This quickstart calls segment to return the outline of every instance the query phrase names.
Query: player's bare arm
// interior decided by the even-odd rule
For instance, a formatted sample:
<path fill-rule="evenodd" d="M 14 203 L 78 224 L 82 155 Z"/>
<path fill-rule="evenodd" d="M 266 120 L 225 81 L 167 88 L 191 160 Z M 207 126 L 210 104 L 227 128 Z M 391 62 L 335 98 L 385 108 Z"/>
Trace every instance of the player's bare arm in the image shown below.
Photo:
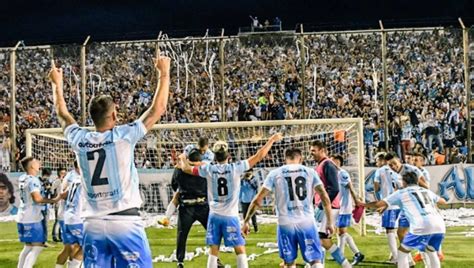
<path fill-rule="evenodd" d="M 335 232 L 334 221 L 331 214 L 332 209 L 331 207 L 331 203 L 328 195 L 322 184 L 315 187 L 315 191 L 319 194 L 324 209 L 325 215 L 327 219 L 327 229 L 328 233 L 332 234 Z"/>
<path fill-rule="evenodd" d="M 363 202 L 361 202 L 357 195 L 351 182 L 349 182 L 346 187 L 348 188 L 355 204 L 357 205 L 355 206 L 362 206 L 363 204 Z"/>
<path fill-rule="evenodd" d="M 284 136 L 280 133 L 275 133 L 277 134 L 272 135 L 265 145 L 259 149 L 255 155 L 251 156 L 248 160 L 249 164 L 249 168 L 252 168 L 266 156 L 274 143 L 282 140 Z"/>
<path fill-rule="evenodd" d="M 57 68 L 52 60 L 52 67 L 48 75 L 51 81 L 52 88 L 53 92 L 53 100 L 56 112 L 58 116 L 58 119 L 63 129 L 72 124 L 77 123 L 69 112 L 67 108 L 63 93 L 63 72 L 62 68 Z"/>
<path fill-rule="evenodd" d="M 31 194 L 32 198 L 35 203 L 48 204 L 52 204 L 57 203 L 60 199 L 57 197 L 50 199 L 42 197 L 40 193 L 38 192 L 34 192 L 32 193 Z"/>
<path fill-rule="evenodd" d="M 257 195 L 255 197 L 252 201 L 249 207 L 247 214 L 246 214 L 244 219 L 244 223 L 242 227 L 242 232 L 245 236 L 246 235 L 248 234 L 250 229 L 249 222 L 258 209 L 262 206 L 263 200 L 270 192 L 269 190 L 265 188 L 261 188 Z"/>
<path fill-rule="evenodd" d="M 179 163 L 178 165 L 181 170 L 186 173 L 191 175 L 195 175 L 193 173 L 193 169 L 194 167 L 190 165 L 189 161 L 187 159 L 185 154 L 182 154 L 178 156 Z"/>
<path fill-rule="evenodd" d="M 170 58 L 168 57 L 161 56 L 156 59 L 154 63 L 155 67 L 159 72 L 159 82 L 152 103 L 150 107 L 140 118 L 147 130 L 150 130 L 153 126 L 161 117 L 166 111 L 168 100 L 169 95 L 170 73 Z"/>
<path fill-rule="evenodd" d="M 424 176 L 422 176 L 420 177 L 418 182 L 419 186 L 424 188 L 429 189 L 429 185 L 428 185 Z"/>

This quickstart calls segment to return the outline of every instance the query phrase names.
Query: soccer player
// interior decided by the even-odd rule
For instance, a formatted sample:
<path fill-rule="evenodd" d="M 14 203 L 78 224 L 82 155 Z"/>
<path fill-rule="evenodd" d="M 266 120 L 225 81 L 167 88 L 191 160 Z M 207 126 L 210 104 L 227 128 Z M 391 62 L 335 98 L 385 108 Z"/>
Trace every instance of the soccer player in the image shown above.
<path fill-rule="evenodd" d="M 420 153 L 415 153 L 413 156 L 413 162 L 416 167 L 420 170 L 423 176 L 426 186 L 427 190 L 428 188 L 429 190 L 431 178 L 429 173 L 428 171 L 424 166 L 426 162 L 426 157 L 424 154 Z"/>
<path fill-rule="evenodd" d="M 410 171 L 402 174 L 403 186 L 404 188 L 397 191 L 380 201 L 367 204 L 365 205 L 370 208 L 376 208 L 380 211 L 383 211 L 391 205 L 398 205 L 409 221 L 410 229 L 408 233 L 401 242 L 398 252 L 397 265 L 400 268 L 409 268 L 409 257 L 410 251 L 417 249 L 421 251 L 426 251 L 429 258 L 430 268 L 441 268 L 437 253 L 444 238 L 445 230 L 444 220 L 436 208 L 436 204 L 446 204 L 446 201 L 429 190 L 419 186 L 419 175 L 415 172 Z"/>
<path fill-rule="evenodd" d="M 65 181 L 65 190 L 61 194 L 61 198 L 65 200 L 65 204 L 64 219 L 61 223 L 62 232 L 64 247 L 60 254 L 57 256 L 56 268 L 62 268 L 69 258 L 68 268 L 77 268 L 81 265 L 83 258 L 82 246 L 83 236 L 83 222 L 80 216 L 81 204 L 80 200 L 81 190 L 81 179 L 80 170 L 76 160 L 74 163 L 74 170 L 68 172 L 64 179 Z"/>
<path fill-rule="evenodd" d="M 284 267 L 296 268 L 295 261 L 297 257 L 299 245 L 304 260 L 314 268 L 323 267 L 322 262 L 323 257 L 314 215 L 313 196 L 316 191 L 320 196 L 327 219 L 328 217 L 327 228 L 330 233 L 334 233 L 334 228 L 331 216 L 331 207 L 329 198 L 317 173 L 313 170 L 302 165 L 302 155 L 301 150 L 294 148 L 290 148 L 285 151 L 285 160 L 286 164 L 270 172 L 267 176 L 261 189 L 250 205 L 249 210 L 245 217 L 242 231 L 245 235 L 249 233 L 249 221 L 259 207 L 261 207 L 264 198 L 272 191 L 275 195 L 275 203 L 278 220 L 277 237 L 280 257 L 284 260 Z"/>
<path fill-rule="evenodd" d="M 18 209 L 14 204 L 15 202 L 14 189 L 12 184 L 6 174 L 0 173 L 0 216 L 6 216 L 17 215 Z"/>
<path fill-rule="evenodd" d="M 339 181 L 338 183 L 339 170 L 335 164 L 327 156 L 327 148 L 326 144 L 317 140 L 311 144 L 311 154 L 313 157 L 317 164 L 316 170 L 322 182 L 331 202 L 331 217 L 336 220 L 339 210 L 340 204 Z M 321 240 L 321 244 L 342 267 L 351 267 L 350 263 L 344 256 L 338 246 L 331 241 L 330 234 L 327 233 L 328 222 L 330 219 L 323 214 L 321 219 L 317 219 L 320 224 L 319 229 L 319 236 Z M 319 212 L 322 209 L 321 204 L 319 204 Z"/>
<path fill-rule="evenodd" d="M 274 143 L 279 141 L 284 137 L 278 133 L 273 135 L 263 147 L 258 150 L 256 154 L 245 160 L 232 163 L 228 163 L 230 156 L 227 143 L 223 142 L 218 142 L 213 146 L 213 150 L 217 164 L 205 164 L 201 166 L 190 166 L 186 160 L 184 154 L 180 156 L 180 164 L 183 171 L 187 173 L 206 178 L 208 187 L 208 194 L 210 209 L 206 239 L 207 243 L 210 247 L 210 250 L 207 267 L 212 268 L 217 267 L 217 261 L 219 250 L 219 246 L 223 237 L 225 246 L 234 247 L 237 258 L 237 268 L 248 268 L 248 263 L 245 248 L 245 242 L 240 231 L 239 212 L 238 208 L 241 176 L 248 170 L 252 168 L 266 156 Z"/>
<path fill-rule="evenodd" d="M 331 157 L 333 161 L 339 169 L 339 185 L 341 197 L 339 213 L 338 217 L 336 221 L 336 227 L 338 228 L 339 240 L 338 246 L 343 254 L 346 242 L 354 254 L 352 265 L 356 265 L 362 261 L 365 257 L 359 250 L 357 246 L 354 241 L 353 237 L 347 232 L 347 228 L 351 225 L 351 221 L 353 208 L 352 200 L 358 206 L 363 204 L 358 198 L 356 194 L 352 185 L 350 176 L 348 172 L 340 167 L 344 162 L 342 156 L 338 154 Z"/>
<path fill-rule="evenodd" d="M 134 164 L 134 149 L 137 142 L 144 137 L 147 133 L 166 111 L 169 92 L 169 83 L 170 59 L 166 57 L 160 57 L 155 60 L 155 67 L 160 73 L 158 87 L 150 108 L 142 114 L 140 118 L 133 122 L 125 125 L 116 126 L 117 118 L 116 104 L 110 96 L 100 95 L 90 99 L 89 112 L 96 129 L 92 131 L 79 127 L 67 109 L 63 94 L 63 75 L 62 70 L 53 66 L 49 76 L 52 82 L 54 106 L 66 138 L 76 155 L 82 176 L 81 187 L 83 198 L 81 215 L 84 219 L 84 233 L 83 246 L 85 267 L 152 267 L 151 254 L 143 223 L 138 210 L 142 203 L 139 192 L 139 180 L 138 173 Z"/>
<path fill-rule="evenodd" d="M 379 201 L 393 193 L 398 189 L 398 185 L 399 175 L 388 166 L 385 159 L 386 153 L 379 153 L 376 158 L 376 165 L 378 168 L 375 173 L 374 178 L 374 193 L 377 201 Z M 397 220 L 399 219 L 400 210 L 398 206 L 390 206 L 382 213 L 382 226 L 386 231 L 388 242 L 388 244 L 391 254 L 390 260 L 387 262 L 396 263 L 398 251 L 397 250 L 397 237 L 396 230 L 398 226 Z"/>
<path fill-rule="evenodd" d="M 54 242 L 62 242 L 62 235 L 61 225 L 63 224 L 64 206 L 64 200 L 60 200 L 59 202 L 54 205 L 55 220 L 52 229 L 52 238 Z M 57 169 L 57 178 L 53 181 L 52 188 L 54 196 L 63 192 L 63 186 L 64 178 L 67 172 L 66 169 L 61 167 Z"/>
<path fill-rule="evenodd" d="M 253 174 L 253 169 L 246 171 L 241 182 L 241 189 L 239 197 L 243 215 L 243 219 L 247 215 L 250 205 L 257 193 L 258 187 L 258 183 Z M 258 232 L 258 228 L 256 214 L 251 217 L 253 226 L 255 232 Z"/>
<path fill-rule="evenodd" d="M 32 157 L 27 157 L 21 160 L 21 166 L 26 173 L 18 178 L 18 186 L 20 193 L 20 203 L 17 218 L 17 225 L 20 242 L 25 243 L 24 247 L 19 256 L 18 268 L 32 268 L 36 262 L 38 256 L 44 248 L 46 240 L 45 230 L 42 222 L 43 218 L 42 209 L 45 204 L 50 204 L 55 203 L 59 200 L 58 198 L 50 199 L 42 197 L 41 192 L 41 184 L 38 176 L 41 166 L 41 162 Z"/>

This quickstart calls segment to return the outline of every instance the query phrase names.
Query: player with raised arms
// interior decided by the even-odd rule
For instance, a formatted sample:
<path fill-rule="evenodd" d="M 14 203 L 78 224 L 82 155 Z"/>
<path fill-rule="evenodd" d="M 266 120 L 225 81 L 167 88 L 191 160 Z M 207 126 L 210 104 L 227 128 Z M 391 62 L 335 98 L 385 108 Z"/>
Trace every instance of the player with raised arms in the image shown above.
<path fill-rule="evenodd" d="M 96 129 L 92 131 L 80 127 L 69 112 L 63 94 L 63 74 L 62 69 L 53 66 L 49 74 L 52 84 L 55 109 L 67 140 L 75 153 L 82 175 L 81 187 L 82 205 L 81 217 L 84 218 L 84 235 L 83 246 L 85 267 L 152 267 L 151 253 L 143 222 L 138 211 L 142 203 L 139 192 L 139 179 L 137 170 L 134 164 L 134 149 L 137 142 L 144 137 L 165 112 L 168 100 L 170 76 L 170 59 L 166 57 L 158 57 L 154 63 L 155 67 L 159 72 L 159 83 L 150 108 L 144 112 L 140 118 L 129 124 L 115 126 L 118 118 L 115 104 L 111 96 L 101 95 L 92 98 L 89 105 L 89 112 Z"/>
<path fill-rule="evenodd" d="M 210 206 L 210 211 L 206 239 L 206 243 L 210 246 L 210 250 L 207 267 L 210 268 L 216 268 L 219 250 L 219 246 L 223 237 L 225 246 L 234 247 L 237 258 L 237 268 L 248 268 L 248 263 L 245 248 L 245 242 L 240 231 L 239 212 L 239 195 L 242 175 L 248 170 L 253 167 L 266 156 L 274 143 L 280 141 L 283 137 L 279 132 L 270 137 L 267 143 L 256 152 L 256 154 L 245 160 L 232 163 L 228 163 L 230 156 L 227 143 L 223 142 L 216 142 L 213 148 L 216 164 L 205 164 L 201 166 L 190 166 L 184 154 L 180 155 L 180 161 L 181 169 L 186 173 L 206 178 L 208 183 L 208 198 Z"/>

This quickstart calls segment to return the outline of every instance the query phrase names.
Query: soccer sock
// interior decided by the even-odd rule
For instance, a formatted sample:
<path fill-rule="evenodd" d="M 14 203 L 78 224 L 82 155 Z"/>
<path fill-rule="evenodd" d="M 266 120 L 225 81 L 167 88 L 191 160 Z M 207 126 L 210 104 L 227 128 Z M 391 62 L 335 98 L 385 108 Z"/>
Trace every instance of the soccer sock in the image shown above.
<path fill-rule="evenodd" d="M 409 268 L 408 257 L 409 253 L 401 252 L 403 251 L 398 251 L 397 266 L 399 268 Z"/>
<path fill-rule="evenodd" d="M 324 266 L 326 254 L 326 250 L 322 245 L 321 248 L 321 262 Z"/>
<path fill-rule="evenodd" d="M 345 234 L 345 240 L 349 246 L 352 252 L 355 254 L 360 252 L 353 238 L 349 233 L 345 233 L 344 236 Z"/>
<path fill-rule="evenodd" d="M 342 264 L 345 262 L 343 261 L 347 261 L 344 256 L 341 252 L 341 251 L 337 246 L 333 244 L 329 250 L 327 251 L 329 251 L 331 255 L 337 263 Z"/>
<path fill-rule="evenodd" d="M 394 232 L 391 232 L 387 233 L 387 235 L 389 248 L 392 254 L 392 258 L 397 259 L 397 251 L 398 253 L 397 246 L 397 234 Z"/>
<path fill-rule="evenodd" d="M 247 255 L 245 253 L 237 255 L 237 268 L 248 268 L 248 264 Z"/>
<path fill-rule="evenodd" d="M 432 268 L 440 268 L 440 261 L 437 252 L 432 252 L 428 251 L 427 254 L 429 258 L 430 266 Z"/>
<path fill-rule="evenodd" d="M 345 233 L 341 235 L 338 235 L 337 238 L 337 244 L 343 256 L 344 254 L 346 239 L 346 233 Z"/>
<path fill-rule="evenodd" d="M 176 209 L 176 207 L 174 203 L 172 202 L 170 202 L 165 213 L 165 215 L 169 220 L 174 213 L 175 213 Z"/>
<path fill-rule="evenodd" d="M 24 263 L 24 268 L 31 268 L 34 266 L 39 255 L 44 248 L 45 247 L 39 246 L 33 246 L 31 250 L 27 256 Z"/>
<path fill-rule="evenodd" d="M 82 262 L 83 261 L 76 259 L 72 259 L 74 260 L 69 261 L 68 266 L 68 268 L 79 268 Z"/>
<path fill-rule="evenodd" d="M 427 252 L 420 252 L 421 255 L 424 263 L 425 265 L 425 267 L 429 268 L 431 267 L 429 257 Z"/>
<path fill-rule="evenodd" d="M 25 260 L 30 251 L 31 251 L 32 247 L 32 246 L 25 245 L 19 256 L 18 268 L 23 268 Z"/>
<path fill-rule="evenodd" d="M 324 265 L 321 263 L 315 263 L 310 267 L 313 268 L 324 268 Z"/>
<path fill-rule="evenodd" d="M 409 253 L 408 256 L 409 265 L 411 266 L 415 266 L 416 265 L 415 261 L 414 261 L 411 253 Z"/>
<path fill-rule="evenodd" d="M 217 261 L 218 257 L 213 255 L 209 254 L 207 266 L 207 268 L 217 268 Z"/>

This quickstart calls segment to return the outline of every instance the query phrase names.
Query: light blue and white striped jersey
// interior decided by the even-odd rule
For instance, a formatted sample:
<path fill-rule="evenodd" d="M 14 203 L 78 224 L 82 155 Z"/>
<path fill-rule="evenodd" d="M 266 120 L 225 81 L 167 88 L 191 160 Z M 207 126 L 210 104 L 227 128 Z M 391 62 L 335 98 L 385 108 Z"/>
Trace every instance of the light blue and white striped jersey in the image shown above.
<path fill-rule="evenodd" d="M 210 206 L 210 212 L 224 216 L 239 216 L 239 198 L 241 183 L 241 177 L 249 168 L 249 162 L 246 160 L 228 164 L 206 164 L 199 167 L 195 167 L 194 172 L 197 175 L 207 179 L 207 186 L 208 198 Z"/>
<path fill-rule="evenodd" d="M 286 225 L 306 221 L 312 221 L 314 217 L 314 208 L 313 204 L 314 192 L 315 187 L 322 184 L 321 180 L 314 169 L 308 168 L 300 164 L 288 164 L 271 171 L 267 176 L 262 186 L 275 194 L 276 213 L 278 217 L 278 221 L 280 225 Z"/>
<path fill-rule="evenodd" d="M 427 169 L 423 167 L 419 168 L 426 182 L 429 188 L 430 184 L 431 178 L 429 173 Z"/>
<path fill-rule="evenodd" d="M 436 203 L 441 198 L 429 190 L 418 186 L 411 186 L 400 190 L 399 190 L 384 199 L 385 202 L 390 205 L 398 205 L 407 218 L 410 224 L 410 233 L 417 235 L 422 235 L 438 233 L 445 233 L 445 224 L 442 217 L 439 213 L 436 207 Z"/>
<path fill-rule="evenodd" d="M 340 201 L 340 205 L 339 214 L 342 215 L 348 214 L 352 214 L 353 208 L 353 199 L 350 192 L 349 185 L 351 183 L 351 179 L 349 173 L 345 170 L 341 168 L 342 169 L 339 169 L 338 177 L 340 193 L 341 198 Z"/>
<path fill-rule="evenodd" d="M 402 176 L 405 174 L 412 172 L 417 174 L 418 179 L 420 179 L 423 175 L 420 169 L 419 169 L 415 166 L 408 164 L 402 164 L 402 168 L 401 169 L 398 173 L 399 175 L 398 180 L 398 184 L 399 188 L 401 188 L 403 187 L 402 180 Z"/>
<path fill-rule="evenodd" d="M 41 193 L 41 183 L 38 177 L 30 175 L 25 174 L 20 176 L 18 180 L 18 187 L 20 194 L 20 200 L 18 212 L 17 217 L 17 222 L 22 223 L 32 223 L 39 222 L 43 219 L 43 215 L 41 212 L 44 207 L 44 204 L 39 204 L 33 201 L 31 194 L 35 192 Z"/>
<path fill-rule="evenodd" d="M 76 154 L 77 159 L 81 170 L 83 203 L 81 215 L 82 218 L 95 217 L 101 217 L 113 213 L 126 210 L 132 208 L 139 208 L 142 203 L 139 190 L 139 180 L 138 173 L 134 164 L 134 149 L 137 142 L 144 137 L 147 131 L 141 120 L 137 120 L 130 124 L 117 126 L 110 130 L 103 132 L 97 132 L 88 130 L 80 127 L 76 124 L 71 125 L 66 128 L 64 132 L 67 140 Z"/>
<path fill-rule="evenodd" d="M 380 189 L 378 193 L 375 193 L 378 200 L 380 200 L 387 197 L 391 194 L 397 190 L 399 178 L 399 175 L 394 171 L 387 165 L 385 165 L 376 170 L 374 177 L 374 182 L 379 183 L 379 187 Z M 391 206 L 387 209 L 398 209 L 398 206 Z"/>
<path fill-rule="evenodd" d="M 65 203 L 64 220 L 65 224 L 79 224 L 83 222 L 80 215 L 81 211 L 81 175 L 74 170 L 72 170 L 63 178 L 67 181 L 68 189 L 67 199 L 66 199 Z"/>
<path fill-rule="evenodd" d="M 213 162 L 214 158 L 214 153 L 209 149 L 208 148 L 204 154 L 201 154 L 201 161 L 204 162 L 209 163 Z M 191 144 L 193 145 L 187 145 L 184 150 L 184 154 L 187 156 L 189 156 L 190 151 L 195 148 L 199 149 L 197 145 Z"/>

